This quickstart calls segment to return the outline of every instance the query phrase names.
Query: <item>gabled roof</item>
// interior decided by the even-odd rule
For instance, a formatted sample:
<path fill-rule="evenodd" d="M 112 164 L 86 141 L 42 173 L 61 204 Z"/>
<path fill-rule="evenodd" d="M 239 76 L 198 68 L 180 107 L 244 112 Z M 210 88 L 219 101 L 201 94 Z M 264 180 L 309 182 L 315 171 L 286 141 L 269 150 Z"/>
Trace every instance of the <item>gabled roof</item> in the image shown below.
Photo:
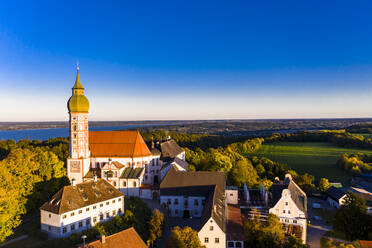
<path fill-rule="evenodd" d="M 286 177 L 284 181 L 274 181 L 273 185 L 270 187 L 269 191 L 271 194 L 271 207 L 275 206 L 277 202 L 281 199 L 283 190 L 286 189 L 290 190 L 292 200 L 293 200 L 298 208 L 307 216 L 307 197 L 306 195 L 300 188 L 292 179 L 290 175 L 286 176 Z"/>
<path fill-rule="evenodd" d="M 86 179 L 90 178 L 89 179 L 91 178 L 92 180 L 95 175 L 99 178 L 101 178 L 101 169 L 99 168 L 90 168 L 86 175 L 82 178 L 88 178 Z"/>
<path fill-rule="evenodd" d="M 221 229 L 225 232 L 226 228 L 225 221 L 225 202 L 224 198 L 225 180 L 225 176 L 224 172 L 199 171 L 195 172 L 178 171 L 173 165 L 160 184 L 160 195 L 169 195 L 173 196 L 177 195 L 184 196 L 205 196 L 206 202 L 202 214 L 199 230 L 204 226 L 207 221 L 212 217 Z"/>
<path fill-rule="evenodd" d="M 124 165 L 117 161 L 113 161 L 112 164 L 114 164 L 116 168 L 120 169 L 126 166 L 124 166 Z"/>
<path fill-rule="evenodd" d="M 165 142 L 163 142 L 160 144 L 161 152 L 161 157 L 165 159 L 171 158 L 172 159 L 174 158 L 183 152 L 185 151 L 172 139 Z"/>
<path fill-rule="evenodd" d="M 61 214 L 94 204 L 104 201 L 119 197 L 124 195 L 118 190 L 105 180 L 101 179 L 95 181 L 90 181 L 81 183 L 74 186 L 70 185 L 66 186 L 61 189 L 47 202 L 42 205 L 40 209 L 57 214 Z"/>
<path fill-rule="evenodd" d="M 92 242 L 86 245 L 87 248 L 147 248 L 147 246 L 146 245 L 138 234 L 133 227 L 127 229 L 109 236 L 105 237 L 105 243 L 103 243 L 99 240 Z"/>
<path fill-rule="evenodd" d="M 143 168 L 125 168 L 121 176 L 120 177 L 120 178 L 129 179 L 137 179 L 141 176 L 145 169 Z"/>
<path fill-rule="evenodd" d="M 175 158 L 169 161 L 171 161 L 171 162 L 163 164 L 161 170 L 162 170 L 170 166 L 174 166 L 177 165 L 182 168 L 186 171 L 188 171 L 189 163 L 185 161 L 177 157 Z"/>
<path fill-rule="evenodd" d="M 224 233 L 226 233 L 226 223 L 225 218 L 226 220 L 225 211 L 225 199 L 224 201 L 225 196 L 223 192 L 219 189 L 217 185 L 214 185 L 214 186 L 206 200 L 206 203 L 203 209 L 200 226 L 199 225 L 199 230 L 207 223 L 210 218 L 214 220 Z"/>
<path fill-rule="evenodd" d="M 238 240 L 245 241 L 246 237 L 244 233 L 243 226 L 243 221 L 240 208 L 239 206 L 228 205 L 227 216 L 227 230 L 226 237 L 227 241 L 231 240 L 240 241 Z"/>
<path fill-rule="evenodd" d="M 329 197 L 337 202 L 339 202 L 339 201 L 345 194 L 346 193 L 342 190 L 333 186 L 331 186 L 326 192 L 326 193 Z"/>
<path fill-rule="evenodd" d="M 172 167 L 162 181 L 160 185 L 160 190 L 164 190 L 168 188 L 186 187 L 195 186 L 208 186 L 217 185 L 221 190 L 225 190 L 225 176 L 224 172 L 202 171 L 191 172 L 187 171 L 178 171 L 173 167 Z"/>
<path fill-rule="evenodd" d="M 148 148 L 141 135 L 138 131 L 89 131 L 89 148 L 91 152 L 91 157 L 138 157 L 151 156 L 151 153 Z"/>

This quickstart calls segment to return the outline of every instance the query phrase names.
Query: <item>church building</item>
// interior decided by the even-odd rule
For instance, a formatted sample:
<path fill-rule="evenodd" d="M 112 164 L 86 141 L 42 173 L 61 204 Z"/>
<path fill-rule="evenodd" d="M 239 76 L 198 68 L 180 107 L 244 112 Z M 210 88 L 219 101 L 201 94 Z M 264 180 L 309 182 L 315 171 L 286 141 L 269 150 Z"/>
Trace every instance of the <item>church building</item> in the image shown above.
<path fill-rule="evenodd" d="M 138 131 L 89 131 L 88 119 L 89 107 L 89 102 L 87 98 L 84 94 L 84 88 L 80 82 L 79 69 L 77 67 L 77 74 L 75 84 L 72 89 L 72 95 L 68 101 L 70 137 L 70 155 L 67 161 L 67 174 L 70 180 L 74 180 L 78 183 L 93 180 L 94 176 L 104 179 L 127 196 L 138 196 L 144 198 L 152 198 L 158 196 L 158 187 L 162 178 L 165 176 L 171 166 L 177 166 L 182 170 L 187 170 L 188 165 L 185 159 L 185 152 L 176 142 L 170 139 L 164 142 L 158 142 L 156 148 L 153 141 L 150 150 Z"/>

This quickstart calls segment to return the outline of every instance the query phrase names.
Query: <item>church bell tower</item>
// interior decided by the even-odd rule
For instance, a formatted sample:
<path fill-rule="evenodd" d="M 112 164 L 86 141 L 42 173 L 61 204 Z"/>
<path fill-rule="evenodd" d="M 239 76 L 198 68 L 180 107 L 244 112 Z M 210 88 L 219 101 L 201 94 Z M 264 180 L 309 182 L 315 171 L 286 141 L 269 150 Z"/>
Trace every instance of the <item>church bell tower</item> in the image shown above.
<path fill-rule="evenodd" d="M 88 120 L 89 102 L 84 93 L 84 88 L 80 81 L 79 71 L 79 67 L 77 67 L 77 74 L 75 84 L 72 89 L 72 95 L 68 101 L 67 105 L 69 112 L 69 119 L 70 141 L 69 157 L 67 161 L 67 174 L 70 180 L 75 179 L 76 183 L 81 183 L 83 180 L 83 178 L 89 170 L 90 166 L 89 136 L 88 124 Z"/>

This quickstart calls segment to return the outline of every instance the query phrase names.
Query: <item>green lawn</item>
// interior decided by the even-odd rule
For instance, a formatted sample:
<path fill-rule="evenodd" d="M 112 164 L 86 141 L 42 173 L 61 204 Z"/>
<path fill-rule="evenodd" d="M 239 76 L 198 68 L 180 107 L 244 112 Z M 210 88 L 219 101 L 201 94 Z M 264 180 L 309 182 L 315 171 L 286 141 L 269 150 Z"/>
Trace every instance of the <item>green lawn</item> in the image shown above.
<path fill-rule="evenodd" d="M 348 178 L 348 174 L 342 169 L 336 166 L 336 163 L 340 156 L 345 153 L 354 153 L 361 152 L 369 154 L 372 154 L 372 151 L 356 149 L 351 149 L 334 146 L 334 144 L 317 142 L 277 142 L 263 145 L 259 150 L 249 155 L 263 156 L 267 157 L 274 161 L 287 164 L 292 169 L 301 174 L 306 173 L 312 174 L 317 178 L 325 177 L 329 179 L 333 182 L 339 181 L 343 181 Z"/>

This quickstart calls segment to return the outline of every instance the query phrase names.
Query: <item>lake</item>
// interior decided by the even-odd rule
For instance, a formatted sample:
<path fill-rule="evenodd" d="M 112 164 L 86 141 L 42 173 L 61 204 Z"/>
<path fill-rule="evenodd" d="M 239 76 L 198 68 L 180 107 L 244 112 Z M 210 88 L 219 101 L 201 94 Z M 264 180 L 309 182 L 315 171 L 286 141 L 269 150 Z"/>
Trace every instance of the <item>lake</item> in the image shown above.
<path fill-rule="evenodd" d="M 69 128 L 53 128 L 49 129 L 38 129 L 16 130 L 12 130 L 0 131 L 0 140 L 12 139 L 16 141 L 23 139 L 36 140 L 47 140 L 51 138 L 60 137 L 65 137 L 69 136 Z M 112 126 L 107 126 L 89 127 L 89 130 L 94 131 L 110 131 L 127 129 L 139 127 L 155 126 L 155 124 L 145 124 L 141 125 L 140 124 L 136 125 L 132 125 Z M 160 126 L 157 123 L 156 126 Z"/>

